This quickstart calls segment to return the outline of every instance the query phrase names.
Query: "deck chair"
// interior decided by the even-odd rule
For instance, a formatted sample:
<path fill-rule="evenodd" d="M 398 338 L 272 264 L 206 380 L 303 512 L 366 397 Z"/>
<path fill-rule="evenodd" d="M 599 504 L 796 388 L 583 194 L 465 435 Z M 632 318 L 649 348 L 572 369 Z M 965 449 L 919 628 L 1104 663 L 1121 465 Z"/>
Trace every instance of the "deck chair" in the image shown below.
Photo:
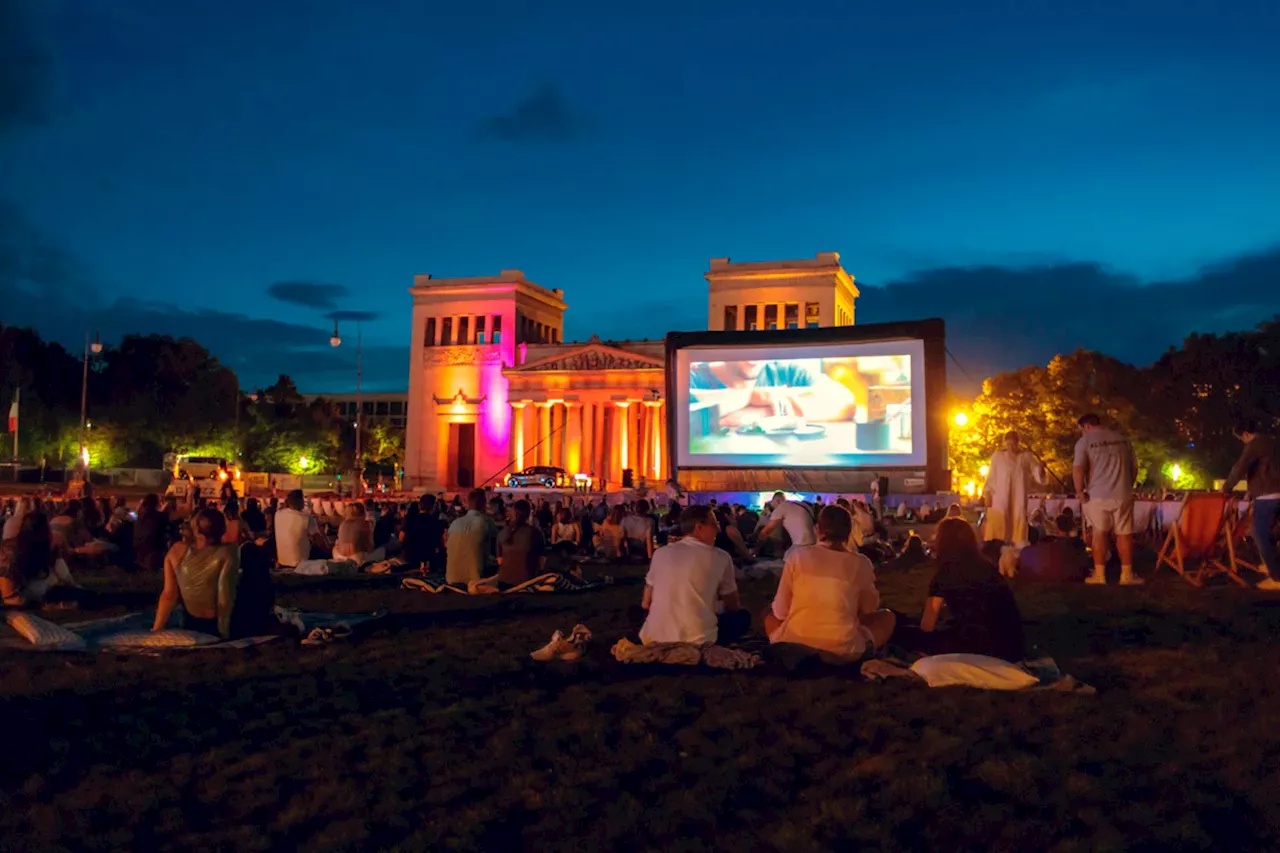
<path fill-rule="evenodd" d="M 1251 538 L 1253 503 L 1246 504 L 1243 513 L 1238 511 L 1236 501 L 1232 500 L 1227 512 L 1224 532 L 1227 562 L 1222 568 L 1230 576 L 1243 586 L 1246 582 L 1239 577 L 1239 570 L 1243 568 L 1254 572 L 1267 573 L 1258 563 L 1247 560 L 1241 556 L 1242 549 L 1247 548 Z"/>
<path fill-rule="evenodd" d="M 1226 574 L 1241 585 L 1245 583 L 1236 573 L 1227 570 L 1220 559 L 1228 544 L 1225 535 L 1229 497 L 1216 493 L 1187 493 L 1175 522 L 1169 528 L 1159 553 L 1155 572 L 1166 564 L 1194 586 L 1201 587 L 1206 579 L 1218 574 Z M 1191 570 L 1190 564 L 1199 564 L 1195 571 Z"/>

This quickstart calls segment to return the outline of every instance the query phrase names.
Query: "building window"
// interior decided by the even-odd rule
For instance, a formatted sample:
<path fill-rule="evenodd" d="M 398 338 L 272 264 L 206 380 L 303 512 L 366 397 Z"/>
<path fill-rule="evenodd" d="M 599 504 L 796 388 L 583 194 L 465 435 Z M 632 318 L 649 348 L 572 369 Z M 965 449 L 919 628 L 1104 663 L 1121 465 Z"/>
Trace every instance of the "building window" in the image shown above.
<path fill-rule="evenodd" d="M 374 406 L 373 402 L 369 401 L 365 401 L 362 406 L 364 415 L 374 415 Z"/>
<path fill-rule="evenodd" d="M 482 345 L 486 343 L 485 337 L 486 333 L 486 316 L 477 316 L 475 321 L 476 325 L 476 343 Z"/>
<path fill-rule="evenodd" d="M 458 338 L 457 343 L 461 345 L 467 345 L 471 343 L 469 332 L 469 325 L 470 317 L 464 316 L 459 318 L 458 323 Z"/>
<path fill-rule="evenodd" d="M 403 415 L 405 404 L 401 401 L 392 401 L 390 404 L 390 413 L 392 416 Z"/>
<path fill-rule="evenodd" d="M 388 408 L 389 404 L 385 401 L 377 401 L 375 404 L 375 414 L 381 416 L 385 416 L 389 413 Z"/>
<path fill-rule="evenodd" d="M 502 315 L 494 315 L 492 326 L 492 342 L 495 344 L 501 344 L 502 320 Z"/>
<path fill-rule="evenodd" d="M 441 319 L 441 332 L 440 341 L 441 345 L 450 345 L 453 343 L 452 336 L 452 317 L 446 317 Z"/>
<path fill-rule="evenodd" d="M 818 328 L 820 325 L 820 305 L 816 302 L 809 302 L 805 304 L 805 322 L 806 328 Z"/>
<path fill-rule="evenodd" d="M 724 317 L 723 330 L 737 330 L 738 314 L 737 305 L 727 305 L 724 309 Z"/>
<path fill-rule="evenodd" d="M 789 303 L 785 305 L 785 328 L 790 329 L 799 329 L 799 305 L 796 303 Z"/>
<path fill-rule="evenodd" d="M 753 304 L 746 306 L 744 316 L 745 326 L 746 330 L 754 331 L 759 328 L 758 321 L 758 306 Z"/>
<path fill-rule="evenodd" d="M 767 330 L 776 330 L 778 327 L 778 305 L 770 303 L 765 306 L 764 317 L 764 328 Z"/>
<path fill-rule="evenodd" d="M 427 319 L 425 328 L 424 339 L 424 347 L 436 346 L 436 318 L 432 317 Z"/>

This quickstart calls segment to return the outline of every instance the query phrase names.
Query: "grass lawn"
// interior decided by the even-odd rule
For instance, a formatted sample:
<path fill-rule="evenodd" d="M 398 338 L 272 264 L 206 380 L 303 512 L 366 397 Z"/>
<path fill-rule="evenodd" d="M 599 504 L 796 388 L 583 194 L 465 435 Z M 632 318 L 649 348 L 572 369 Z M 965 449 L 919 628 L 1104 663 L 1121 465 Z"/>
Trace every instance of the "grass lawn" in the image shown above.
<path fill-rule="evenodd" d="M 1280 600 L 1229 586 L 1195 590 L 1168 573 L 1143 588 L 1015 585 L 1031 642 L 1099 694 L 1005 694 L 895 682 L 868 685 L 849 672 L 731 672 L 622 666 L 607 651 L 623 631 L 624 609 L 639 598 L 639 569 L 597 594 L 472 599 L 398 591 L 388 579 L 289 582 L 280 591 L 281 604 L 340 611 L 392 610 L 386 626 L 361 641 L 307 649 L 282 641 L 244 651 L 200 651 L 156 658 L 100 653 L 43 654 L 0 650 L 0 721 L 6 737 L 0 768 L 0 829 L 9 849 L 289 848 L 752 850 L 910 849 L 1055 850 L 1166 849 L 1273 850 L 1280 847 Z M 534 664 L 527 653 L 578 620 L 596 631 L 594 649 L 582 663 Z M 103 615 L 154 606 L 155 579 L 112 574 L 84 579 L 98 590 L 115 590 Z M 925 569 L 879 578 L 888 605 L 918 612 L 929 577 Z M 743 597 L 754 612 L 769 600 L 776 580 L 746 582 Z M 63 611 L 50 617 L 65 622 L 92 617 Z"/>

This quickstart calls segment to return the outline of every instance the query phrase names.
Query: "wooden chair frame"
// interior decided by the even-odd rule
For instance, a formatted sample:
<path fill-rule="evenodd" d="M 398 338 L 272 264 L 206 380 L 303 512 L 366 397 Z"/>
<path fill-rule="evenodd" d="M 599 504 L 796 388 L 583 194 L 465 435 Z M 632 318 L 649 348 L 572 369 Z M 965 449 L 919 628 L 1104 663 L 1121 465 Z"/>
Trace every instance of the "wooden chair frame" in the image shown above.
<path fill-rule="evenodd" d="M 1194 500 L 1199 500 L 1213 496 L 1205 493 L 1191 493 L 1184 498 L 1176 520 L 1169 528 L 1158 555 L 1155 572 L 1166 564 L 1193 586 L 1201 587 L 1207 579 L 1219 575 L 1225 575 L 1241 586 L 1248 586 L 1238 573 L 1239 562 L 1234 551 L 1234 526 L 1230 526 L 1237 512 L 1233 502 L 1224 498 L 1224 507 L 1215 529 L 1212 542 L 1198 555 L 1186 556 L 1183 542 L 1182 523 L 1189 504 Z M 1194 571 L 1188 565 L 1195 562 L 1199 564 Z"/>

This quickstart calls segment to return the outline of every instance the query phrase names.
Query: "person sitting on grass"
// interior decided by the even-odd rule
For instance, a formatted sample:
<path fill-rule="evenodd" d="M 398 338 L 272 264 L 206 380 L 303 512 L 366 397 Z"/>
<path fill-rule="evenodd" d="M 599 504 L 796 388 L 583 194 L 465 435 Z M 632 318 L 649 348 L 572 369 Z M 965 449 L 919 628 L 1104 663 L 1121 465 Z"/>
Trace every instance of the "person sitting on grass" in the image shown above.
<path fill-rule="evenodd" d="M 446 580 L 452 584 L 469 584 L 484 576 L 491 541 L 496 534 L 496 526 L 485 512 L 487 500 L 484 490 L 474 489 L 468 495 L 468 510 L 466 514 L 452 521 L 445 534 L 446 561 Z"/>
<path fill-rule="evenodd" d="M 212 509 L 204 509 L 193 520 L 194 540 L 173 566 L 166 565 L 164 587 L 159 600 L 153 631 L 164 630 L 176 605 L 181 601 L 185 611 L 183 628 L 231 639 L 231 622 L 240 570 L 239 549 L 222 541 L 226 531 L 226 520 L 222 513 Z"/>
<path fill-rule="evenodd" d="M 614 506 L 605 520 L 597 529 L 595 537 L 595 547 L 598 556 L 610 560 L 617 559 L 622 556 L 622 523 L 626 515 L 626 509 L 619 504 Z"/>
<path fill-rule="evenodd" d="M 716 541 L 716 546 L 730 554 L 736 565 L 743 565 L 753 563 L 754 559 L 752 553 L 733 520 L 731 511 L 723 506 L 716 509 L 714 514 L 720 527 L 720 532 Z"/>
<path fill-rule="evenodd" d="M 581 534 L 580 529 L 573 519 L 571 511 L 567 508 L 561 508 L 557 520 L 552 529 L 552 549 L 565 556 L 577 553 Z"/>
<path fill-rule="evenodd" d="M 333 559 L 351 561 L 361 565 L 370 562 L 376 562 L 385 558 L 385 550 L 375 549 L 373 543 L 373 526 L 367 518 L 367 511 L 364 505 L 352 502 L 344 508 L 344 519 L 340 525 L 333 551 Z"/>
<path fill-rule="evenodd" d="M 771 643 L 792 643 L 816 650 L 826 659 L 840 663 L 856 662 L 870 656 L 889 641 L 895 626 L 895 614 L 880 606 L 873 565 L 868 558 L 848 546 L 853 524 L 850 513 L 842 507 L 830 504 L 820 511 L 817 524 L 818 544 L 794 547 L 788 553 L 775 598 L 762 618 Z"/>
<path fill-rule="evenodd" d="M 882 568 L 887 571 L 907 570 L 928 562 L 929 558 L 921 538 L 912 531 L 908 536 L 904 545 L 899 553 L 891 559 L 885 562 Z"/>
<path fill-rule="evenodd" d="M 502 591 L 521 584 L 542 573 L 545 567 L 545 541 L 540 527 L 531 522 L 533 510 L 529 502 L 522 499 L 512 503 L 509 509 L 506 523 L 499 534 L 497 542 L 498 572 L 494 581 L 498 590 Z"/>
<path fill-rule="evenodd" d="M 649 506 L 647 500 L 641 499 L 636 502 L 632 513 L 626 515 L 621 522 L 622 542 L 621 549 L 622 555 L 637 558 L 651 559 L 654 553 L 655 526 L 654 520 L 649 514 Z"/>
<path fill-rule="evenodd" d="M 25 513 L 15 536 L 4 540 L 0 545 L 0 593 L 4 606 L 24 607 L 43 604 L 55 587 L 65 587 L 71 590 L 79 590 L 65 562 L 54 547 L 48 517 L 42 511 L 29 509 Z M 76 598 L 74 594 L 64 598 Z"/>
<path fill-rule="evenodd" d="M 271 570 L 274 564 L 270 540 L 266 531 L 265 516 L 260 513 L 255 516 L 247 512 L 242 515 L 247 539 L 240 546 L 240 572 L 232 614 L 231 633 L 236 638 L 280 633 L 280 623 L 274 616 L 274 587 L 271 577 Z"/>
<path fill-rule="evenodd" d="M 1065 509 L 1053 526 L 1053 535 L 1048 535 L 1018 552 L 1016 558 L 1017 573 L 1021 577 L 1042 581 L 1059 582 L 1082 582 L 1090 573 L 1092 563 L 1084 543 L 1074 536 L 1074 517 Z"/>
<path fill-rule="evenodd" d="M 728 644 L 742 637 L 750 627 L 751 615 L 741 607 L 732 558 L 714 545 L 721 528 L 709 506 L 698 505 L 686 508 L 681 515 L 683 537 L 679 541 L 655 550 L 646 578 L 642 604 L 629 612 L 633 622 L 643 622 L 638 632 L 642 643 L 682 642 L 696 644 Z"/>
<path fill-rule="evenodd" d="M 923 615 L 918 627 L 900 626 L 894 636 L 895 645 L 927 654 L 970 653 L 986 655 L 1013 662 L 1024 659 L 1024 637 L 1019 610 L 1011 590 L 995 564 L 984 558 L 973 526 L 963 519 L 946 518 L 937 526 L 934 550 L 935 575 L 930 584 Z M 949 618 L 945 625 L 940 625 L 944 604 Z"/>

